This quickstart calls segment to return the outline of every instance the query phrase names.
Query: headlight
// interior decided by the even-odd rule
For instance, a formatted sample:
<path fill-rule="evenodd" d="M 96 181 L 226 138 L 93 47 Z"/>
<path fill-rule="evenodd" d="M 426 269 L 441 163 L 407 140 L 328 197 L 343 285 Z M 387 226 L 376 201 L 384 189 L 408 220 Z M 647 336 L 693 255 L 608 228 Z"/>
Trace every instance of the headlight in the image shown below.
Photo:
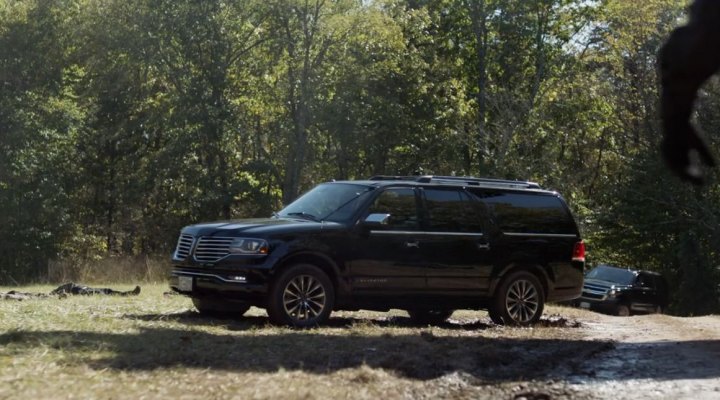
<path fill-rule="evenodd" d="M 260 255 L 268 254 L 269 248 L 268 242 L 262 239 L 246 238 L 235 238 L 230 245 L 229 250 L 230 254 L 262 254 Z"/>

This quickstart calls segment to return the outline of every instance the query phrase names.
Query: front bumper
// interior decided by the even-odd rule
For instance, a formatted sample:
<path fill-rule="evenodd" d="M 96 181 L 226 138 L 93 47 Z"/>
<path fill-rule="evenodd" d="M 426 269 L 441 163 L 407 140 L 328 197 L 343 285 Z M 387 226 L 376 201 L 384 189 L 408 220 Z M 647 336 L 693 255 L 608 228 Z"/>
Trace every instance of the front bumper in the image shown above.
<path fill-rule="evenodd" d="M 174 267 L 169 278 L 169 286 L 174 291 L 195 298 L 221 298 L 245 301 L 254 304 L 262 304 L 269 287 L 267 277 L 258 271 L 250 270 L 236 270 L 230 271 L 224 270 L 210 270 L 202 268 Z"/>
<path fill-rule="evenodd" d="M 606 297 L 602 300 L 584 297 L 580 296 L 574 303 L 578 307 L 606 313 L 611 313 L 615 311 L 621 300 L 617 297 Z"/>

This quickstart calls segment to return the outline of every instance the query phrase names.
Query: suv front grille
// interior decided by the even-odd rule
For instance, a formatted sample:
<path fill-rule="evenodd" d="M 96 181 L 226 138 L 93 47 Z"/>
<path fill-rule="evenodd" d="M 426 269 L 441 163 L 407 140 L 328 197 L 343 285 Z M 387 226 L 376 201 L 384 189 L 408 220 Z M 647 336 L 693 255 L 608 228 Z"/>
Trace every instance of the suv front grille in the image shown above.
<path fill-rule="evenodd" d="M 230 253 L 229 248 L 234 238 L 230 237 L 201 237 L 199 240 L 194 252 L 195 260 L 202 262 L 214 262 L 226 256 Z"/>
<path fill-rule="evenodd" d="M 594 299 L 604 299 L 605 295 L 588 292 L 583 292 L 582 295 L 583 298 Z"/>
<path fill-rule="evenodd" d="M 602 300 L 606 298 L 607 294 L 610 289 L 610 287 L 602 285 L 590 283 L 585 282 L 583 289 L 582 298 Z"/>
<path fill-rule="evenodd" d="M 175 253 L 175 259 L 180 260 L 185 260 L 190 253 L 194 239 L 193 235 L 185 234 L 181 234 L 178 241 Z"/>

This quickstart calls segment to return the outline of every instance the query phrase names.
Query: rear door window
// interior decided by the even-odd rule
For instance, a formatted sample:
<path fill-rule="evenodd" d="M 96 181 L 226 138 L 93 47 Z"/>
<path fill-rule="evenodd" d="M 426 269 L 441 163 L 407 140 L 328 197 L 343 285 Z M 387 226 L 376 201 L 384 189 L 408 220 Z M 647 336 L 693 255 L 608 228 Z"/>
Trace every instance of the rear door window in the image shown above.
<path fill-rule="evenodd" d="M 423 190 L 425 203 L 427 226 L 426 230 L 434 232 L 482 232 L 482 218 L 478 205 L 473 202 L 469 195 L 462 190 L 452 189 L 440 189 L 426 188 Z"/>

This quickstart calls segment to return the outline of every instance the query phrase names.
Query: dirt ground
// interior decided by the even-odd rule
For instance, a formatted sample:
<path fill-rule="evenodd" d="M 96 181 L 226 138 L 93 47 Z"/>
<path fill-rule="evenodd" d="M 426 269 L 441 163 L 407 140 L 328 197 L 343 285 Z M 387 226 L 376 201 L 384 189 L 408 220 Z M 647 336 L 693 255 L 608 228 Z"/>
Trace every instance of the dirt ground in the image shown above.
<path fill-rule="evenodd" d="M 494 325 L 484 311 L 457 311 L 447 323 L 436 326 L 414 326 L 402 309 L 384 313 L 364 311 L 334 313 L 326 325 L 308 330 L 296 330 L 270 325 L 264 310 L 253 308 L 241 319 L 207 317 L 197 313 L 188 297 L 165 295 L 165 284 L 144 286 L 140 295 L 128 297 L 54 296 L 6 297 L 0 304 L 0 399 L 33 398 L 107 398 L 111 399 L 160 398 L 213 399 L 442 399 L 577 400 L 612 399 L 720 399 L 720 316 L 684 318 L 661 315 L 618 317 L 550 304 L 537 327 L 521 328 Z M 22 291 L 47 293 L 52 287 L 29 287 Z M 68 385 L 82 390 L 67 390 Z"/>
<path fill-rule="evenodd" d="M 626 399 L 720 399 L 720 317 L 714 316 L 683 318 L 661 315 L 649 315 L 626 317 L 608 316 L 597 314 L 582 322 L 581 332 L 587 340 L 609 341 L 610 345 L 573 365 L 562 365 L 549 376 L 555 376 L 556 382 L 546 382 L 548 388 L 537 387 L 536 393 L 557 393 L 561 386 L 575 398 Z"/>

